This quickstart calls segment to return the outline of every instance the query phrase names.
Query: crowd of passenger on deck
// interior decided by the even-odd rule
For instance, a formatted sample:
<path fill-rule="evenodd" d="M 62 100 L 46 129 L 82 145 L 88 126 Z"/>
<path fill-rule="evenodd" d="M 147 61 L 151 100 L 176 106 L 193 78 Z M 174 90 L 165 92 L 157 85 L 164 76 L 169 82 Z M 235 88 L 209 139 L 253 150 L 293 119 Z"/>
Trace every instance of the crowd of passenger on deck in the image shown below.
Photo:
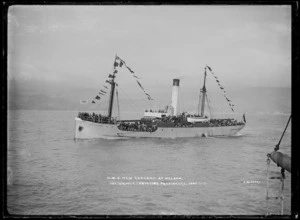
<path fill-rule="evenodd" d="M 82 120 L 94 122 L 98 123 L 111 124 L 115 124 L 116 122 L 116 118 L 110 118 L 107 116 L 99 114 L 84 112 L 79 112 L 78 114 L 78 118 L 82 119 Z"/>
<path fill-rule="evenodd" d="M 136 121 L 138 122 L 127 122 L 129 123 L 121 122 L 118 126 L 118 127 L 120 130 L 131 131 L 150 132 L 154 132 L 157 128 L 157 125 L 155 124 L 150 124 L 144 123 L 140 121 Z"/>
<path fill-rule="evenodd" d="M 245 123 L 241 122 L 236 121 L 238 120 L 230 119 L 210 119 L 209 124 L 211 126 L 231 126 L 242 125 Z"/>
<path fill-rule="evenodd" d="M 237 120 L 231 119 L 210 119 L 212 120 L 206 122 L 190 123 L 185 120 L 181 117 L 170 116 L 160 119 L 155 119 L 151 122 L 150 120 L 149 123 L 144 123 L 143 120 L 136 122 L 121 122 L 118 127 L 120 130 L 131 131 L 135 131 L 154 132 L 159 127 L 212 127 L 229 126 L 243 125 L 243 122 L 237 122 Z"/>
<path fill-rule="evenodd" d="M 175 127 L 205 127 L 207 126 L 212 127 L 229 126 L 233 126 L 245 124 L 242 122 L 238 122 L 237 120 L 231 119 L 211 119 L 208 121 L 193 123 L 187 122 L 185 117 L 183 116 L 175 117 L 177 116 L 169 116 L 161 119 L 161 121 L 160 126 L 164 126 L 171 127 L 167 125 L 172 125 Z"/>

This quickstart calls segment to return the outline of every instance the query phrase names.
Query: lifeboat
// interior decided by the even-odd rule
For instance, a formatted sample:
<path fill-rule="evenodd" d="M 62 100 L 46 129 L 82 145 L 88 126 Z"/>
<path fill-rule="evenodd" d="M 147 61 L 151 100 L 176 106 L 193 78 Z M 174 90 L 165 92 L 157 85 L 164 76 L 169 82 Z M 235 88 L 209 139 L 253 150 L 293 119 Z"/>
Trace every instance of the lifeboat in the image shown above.
<path fill-rule="evenodd" d="M 191 123 L 206 122 L 210 121 L 210 118 L 206 116 L 205 117 L 199 116 L 193 116 L 189 115 L 191 116 L 187 116 L 187 121 Z"/>

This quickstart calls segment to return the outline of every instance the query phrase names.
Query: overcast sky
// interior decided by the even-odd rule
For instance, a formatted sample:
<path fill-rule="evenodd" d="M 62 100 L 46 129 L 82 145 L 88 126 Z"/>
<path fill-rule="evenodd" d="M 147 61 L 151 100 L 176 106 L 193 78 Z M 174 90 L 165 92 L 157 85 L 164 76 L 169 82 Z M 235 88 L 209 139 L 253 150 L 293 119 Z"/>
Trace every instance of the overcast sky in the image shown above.
<path fill-rule="evenodd" d="M 31 80 L 36 79 L 51 83 L 60 81 L 78 84 L 82 83 L 84 87 L 101 85 L 111 71 L 116 52 L 140 78 L 144 86 L 153 88 L 154 83 L 170 84 L 173 78 L 178 77 L 182 79 L 182 83 L 191 84 L 196 80 L 201 82 L 205 65 L 209 65 L 224 84 L 231 87 L 248 86 L 291 87 L 291 6 L 285 6 L 14 6 L 9 8 L 8 21 L 8 66 L 9 78 L 14 78 Z M 119 74 L 124 74 L 124 85 L 131 75 L 125 70 Z"/>

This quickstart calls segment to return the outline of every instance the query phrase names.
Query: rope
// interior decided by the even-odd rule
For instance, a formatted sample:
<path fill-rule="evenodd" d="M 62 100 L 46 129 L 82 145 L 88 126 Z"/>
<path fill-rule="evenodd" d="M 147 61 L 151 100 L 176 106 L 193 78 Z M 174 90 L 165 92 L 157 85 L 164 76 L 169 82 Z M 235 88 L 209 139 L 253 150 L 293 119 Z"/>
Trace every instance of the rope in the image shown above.
<path fill-rule="evenodd" d="M 119 101 L 118 92 L 118 86 L 116 86 L 116 92 L 117 100 L 118 114 L 118 120 L 121 120 L 120 115 Z"/>
<path fill-rule="evenodd" d="M 131 68 L 127 66 L 126 62 L 116 55 L 115 64 L 117 59 L 120 60 L 120 64 L 118 62 L 117 65 L 118 66 L 120 65 L 120 68 L 123 64 L 125 66 L 130 73 L 132 73 L 132 75 L 135 79 L 139 86 L 147 97 L 149 101 L 153 100 L 149 94 L 147 93 L 146 92 L 142 85 L 141 84 L 137 79 L 139 79 L 139 77 L 135 75 L 135 73 Z"/>
<path fill-rule="evenodd" d="M 209 115 L 211 119 L 212 117 L 211 111 L 212 112 L 211 110 L 210 103 L 206 92 L 206 97 L 208 105 L 209 111 Z"/>
<path fill-rule="evenodd" d="M 120 92 L 120 96 L 121 100 L 122 98 L 126 99 L 127 106 L 134 112 L 137 112 L 137 108 L 135 107 L 136 103 L 137 102 L 135 102 L 129 97 L 131 96 L 127 94 L 129 93 L 127 93 L 122 89 L 119 87 Z"/>
<path fill-rule="evenodd" d="M 277 145 L 275 146 L 274 151 L 277 152 L 275 151 L 279 150 L 279 146 L 283 137 L 288 126 L 291 118 L 292 116 L 291 114 L 289 118 L 289 119 L 283 133 L 282 134 L 282 135 Z"/>

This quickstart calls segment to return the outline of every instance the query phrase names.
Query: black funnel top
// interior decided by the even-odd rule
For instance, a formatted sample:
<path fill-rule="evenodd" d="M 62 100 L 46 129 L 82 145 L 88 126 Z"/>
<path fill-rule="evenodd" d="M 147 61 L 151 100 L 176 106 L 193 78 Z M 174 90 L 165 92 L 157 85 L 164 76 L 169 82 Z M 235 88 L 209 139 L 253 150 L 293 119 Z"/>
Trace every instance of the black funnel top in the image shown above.
<path fill-rule="evenodd" d="M 179 86 L 179 79 L 173 79 L 173 86 Z"/>

